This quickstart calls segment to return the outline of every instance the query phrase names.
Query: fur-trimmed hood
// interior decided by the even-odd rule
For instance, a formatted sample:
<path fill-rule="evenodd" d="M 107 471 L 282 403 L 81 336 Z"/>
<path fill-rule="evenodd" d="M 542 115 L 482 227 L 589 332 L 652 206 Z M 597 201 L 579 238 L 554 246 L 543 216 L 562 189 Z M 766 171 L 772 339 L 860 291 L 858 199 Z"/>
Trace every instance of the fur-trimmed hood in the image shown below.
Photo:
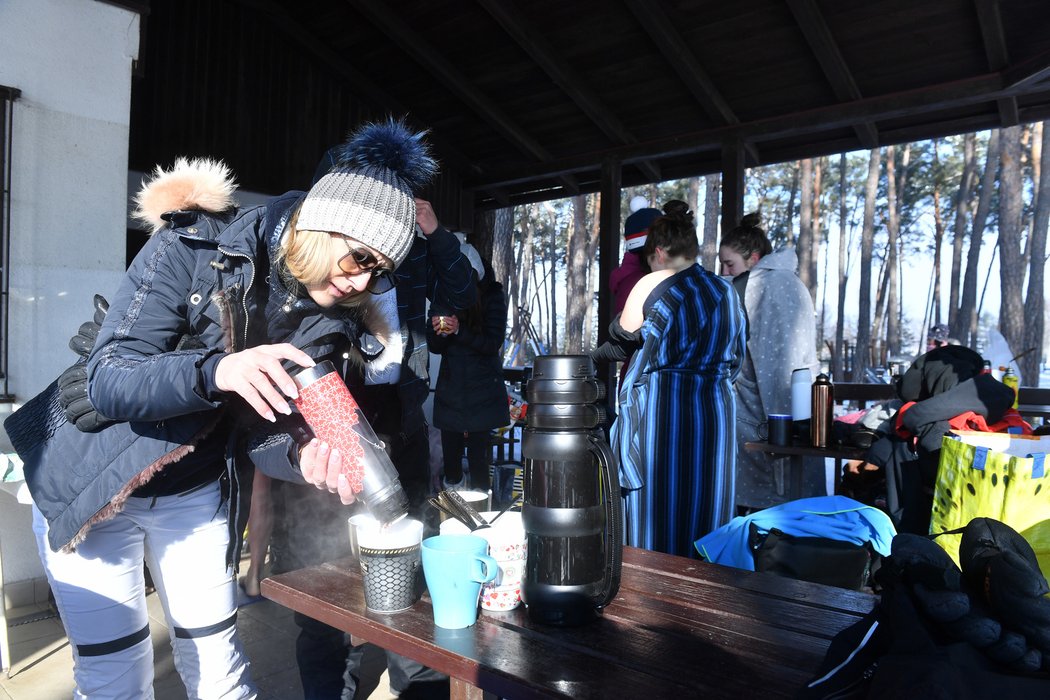
<path fill-rule="evenodd" d="M 221 161 L 204 158 L 178 158 L 170 169 L 166 170 L 159 165 L 143 183 L 143 187 L 135 197 L 136 208 L 132 217 L 148 225 L 152 234 L 164 227 L 165 223 L 162 215 L 169 211 L 184 210 L 200 210 L 216 214 L 237 207 L 234 197 L 237 187 L 232 171 Z"/>

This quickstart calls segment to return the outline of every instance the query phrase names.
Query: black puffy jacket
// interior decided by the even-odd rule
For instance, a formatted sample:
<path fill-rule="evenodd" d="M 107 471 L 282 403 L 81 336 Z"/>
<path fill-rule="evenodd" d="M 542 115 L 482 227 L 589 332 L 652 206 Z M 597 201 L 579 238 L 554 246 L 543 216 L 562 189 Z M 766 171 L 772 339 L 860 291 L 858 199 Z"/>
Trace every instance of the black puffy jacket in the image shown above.
<path fill-rule="evenodd" d="M 427 326 L 427 338 L 431 351 L 442 356 L 435 393 L 433 420 L 435 427 L 444 430 L 475 432 L 499 428 L 510 424 L 508 396 L 503 374 L 501 351 L 506 335 L 507 307 L 501 284 L 487 279 L 481 283 L 480 324 L 475 330 L 465 320 L 470 315 L 465 312 L 458 312 L 460 320 L 459 331 L 456 335 L 439 336 L 434 333 L 432 325 Z"/>

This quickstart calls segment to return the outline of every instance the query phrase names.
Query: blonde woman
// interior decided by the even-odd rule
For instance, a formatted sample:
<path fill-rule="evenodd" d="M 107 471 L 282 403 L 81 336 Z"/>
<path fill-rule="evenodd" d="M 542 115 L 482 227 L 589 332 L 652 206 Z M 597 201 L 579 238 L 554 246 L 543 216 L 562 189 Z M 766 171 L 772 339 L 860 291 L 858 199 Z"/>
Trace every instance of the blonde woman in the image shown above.
<path fill-rule="evenodd" d="M 262 431 L 269 437 L 254 443 L 252 461 L 272 477 L 314 484 L 352 502 L 338 453 L 304 433 L 288 402 L 297 396 L 289 371 L 340 355 L 361 333 L 355 309 L 366 296 L 391 289 L 393 271 L 409 252 L 418 218 L 414 189 L 431 177 L 435 166 L 418 134 L 394 122 L 367 125 L 351 136 L 335 166 L 307 192 L 291 192 L 259 208 L 237 209 L 231 173 L 222 163 L 180 160 L 171 170 L 159 169 L 138 197 L 139 213 L 154 230 L 115 294 L 85 367 L 64 376 L 62 398 L 70 418 L 37 445 L 21 445 L 34 504 L 34 525 L 40 551 L 74 654 L 77 697 L 152 697 L 153 664 L 141 562 L 146 560 L 168 619 L 176 666 L 190 697 L 254 698 L 257 694 L 237 637 L 234 570 L 244 516 L 237 510 L 244 435 Z M 91 423 L 95 432 L 82 432 L 77 426 Z"/>

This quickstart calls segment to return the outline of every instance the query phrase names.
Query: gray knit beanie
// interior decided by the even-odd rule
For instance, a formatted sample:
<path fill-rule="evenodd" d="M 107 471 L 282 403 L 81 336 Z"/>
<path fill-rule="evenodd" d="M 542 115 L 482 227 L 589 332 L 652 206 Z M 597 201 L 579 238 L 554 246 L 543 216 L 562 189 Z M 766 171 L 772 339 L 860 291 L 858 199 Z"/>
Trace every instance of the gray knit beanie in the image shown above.
<path fill-rule="evenodd" d="M 324 158 L 332 165 L 314 184 L 300 207 L 297 225 L 299 229 L 338 233 L 351 237 L 383 253 L 398 266 L 405 259 L 412 244 L 416 211 L 413 193 L 428 183 L 438 168 L 422 138 L 426 132 L 412 132 L 404 123 L 391 118 L 384 123 L 366 124 L 351 135 L 345 143 L 330 150 Z"/>

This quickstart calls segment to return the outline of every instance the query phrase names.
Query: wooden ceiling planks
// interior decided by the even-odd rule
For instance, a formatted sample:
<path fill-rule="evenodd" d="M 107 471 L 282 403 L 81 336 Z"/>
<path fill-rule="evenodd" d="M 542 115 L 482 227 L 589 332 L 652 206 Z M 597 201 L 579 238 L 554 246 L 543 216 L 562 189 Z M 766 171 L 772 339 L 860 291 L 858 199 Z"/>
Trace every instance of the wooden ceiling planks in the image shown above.
<path fill-rule="evenodd" d="M 142 168 L 184 153 L 221 155 L 232 162 L 246 186 L 270 192 L 301 185 L 319 154 L 359 121 L 391 112 L 433 129 L 432 139 L 449 175 L 473 191 L 479 208 L 537 197 L 542 192 L 597 191 L 604 158 L 623 160 L 623 184 L 718 171 L 723 140 L 743 140 L 751 165 L 996 126 L 1014 120 L 1043 119 L 1050 110 L 1050 7 L 1042 0 L 865 0 L 666 0 L 658 4 L 635 0 L 545 0 L 508 4 L 490 0 L 316 0 L 306 8 L 291 0 L 152 0 L 143 47 L 145 75 L 136 81 L 133 98 L 132 166 Z M 1004 91 L 1007 81 L 1019 83 L 1015 92 Z"/>

